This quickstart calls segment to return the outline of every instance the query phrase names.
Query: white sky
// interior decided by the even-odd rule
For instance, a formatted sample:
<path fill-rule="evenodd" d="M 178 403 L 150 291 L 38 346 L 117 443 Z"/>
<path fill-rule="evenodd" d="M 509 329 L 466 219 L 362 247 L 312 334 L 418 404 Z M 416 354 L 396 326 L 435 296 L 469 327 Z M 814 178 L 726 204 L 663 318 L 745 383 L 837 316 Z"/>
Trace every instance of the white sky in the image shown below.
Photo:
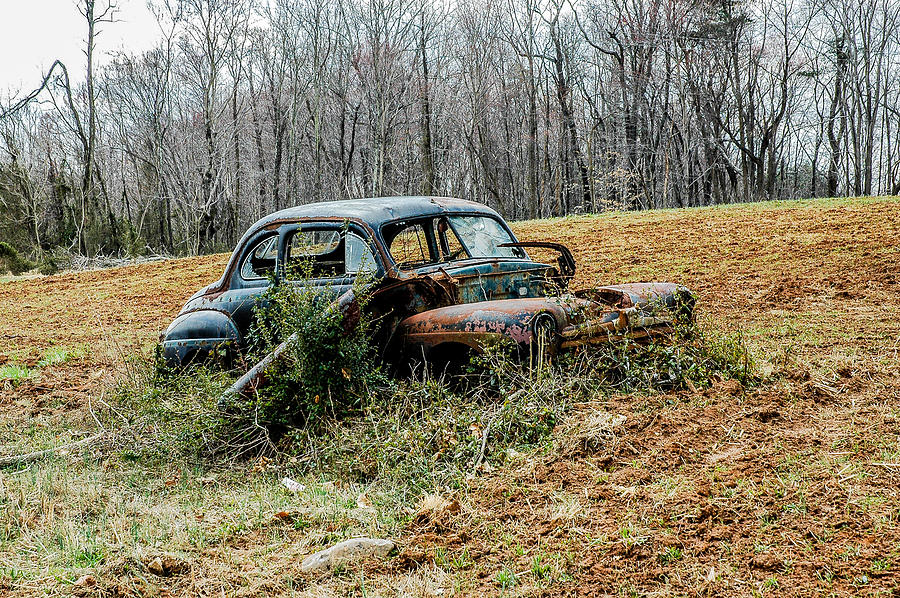
<path fill-rule="evenodd" d="M 46 70 L 57 58 L 67 66 L 73 82 L 83 80 L 85 61 L 83 52 L 86 24 L 76 7 L 76 0 L 0 0 L 0 98 L 9 94 L 20 95 L 28 93 L 39 85 Z M 159 29 L 154 18 L 147 8 L 145 0 L 117 0 L 116 23 L 103 24 L 95 48 L 95 65 L 106 63 L 111 52 L 124 50 L 130 53 L 136 53 L 151 48 L 160 36 Z M 98 0 L 97 5 L 105 4 L 105 0 Z"/>

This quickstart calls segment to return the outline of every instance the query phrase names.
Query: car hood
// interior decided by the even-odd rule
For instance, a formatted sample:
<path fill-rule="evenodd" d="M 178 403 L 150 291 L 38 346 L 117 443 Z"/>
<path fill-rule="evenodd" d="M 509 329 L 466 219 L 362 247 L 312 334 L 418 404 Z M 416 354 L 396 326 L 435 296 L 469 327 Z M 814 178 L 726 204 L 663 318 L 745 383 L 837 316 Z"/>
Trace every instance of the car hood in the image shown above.
<path fill-rule="evenodd" d="M 542 297 L 547 294 L 549 280 L 554 269 L 550 265 L 525 259 L 513 258 L 487 258 L 483 259 L 472 259 L 425 267 L 407 274 L 414 276 L 425 275 L 439 277 L 443 276 L 453 278 L 459 297 L 459 303 L 471 303 L 505 299 Z"/>

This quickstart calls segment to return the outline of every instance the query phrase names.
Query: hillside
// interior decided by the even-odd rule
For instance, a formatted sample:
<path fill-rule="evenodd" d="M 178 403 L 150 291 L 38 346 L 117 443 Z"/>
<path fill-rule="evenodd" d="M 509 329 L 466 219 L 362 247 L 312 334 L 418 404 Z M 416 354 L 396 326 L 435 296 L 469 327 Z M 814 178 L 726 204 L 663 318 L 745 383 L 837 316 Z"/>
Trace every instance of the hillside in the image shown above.
<path fill-rule="evenodd" d="M 717 594 L 722 595 L 887 595 L 900 589 L 900 355 L 900 202 L 895 198 L 772 203 L 575 217 L 513 224 L 520 239 L 561 241 L 571 247 L 579 267 L 574 287 L 640 280 L 676 280 L 697 291 L 703 324 L 743 333 L 768 381 L 750 390 L 725 381 L 694 392 L 608 397 L 602 407 L 626 418 L 613 449 L 565 457 L 551 450 L 529 452 L 472 478 L 450 493 L 461 503 L 460 512 L 437 526 L 400 525 L 400 556 L 331 578 L 307 578 L 297 572 L 298 559 L 343 534 L 374 533 L 391 526 L 354 503 L 364 488 L 329 485 L 301 497 L 285 494 L 278 481 L 288 470 L 260 468 L 214 473 L 136 464 L 115 453 L 71 466 L 65 456 L 17 470 L 0 468 L 0 596 L 94 590 L 70 584 L 84 575 L 95 575 L 103 587 L 134 595 L 258 594 L 453 595 Z M 116 378 L 130 375 L 134 358 L 149 354 L 158 335 L 192 292 L 218 277 L 228 256 L 218 255 L 0 283 L 0 455 L 18 454 L 80 437 L 92 431 L 92 410 Z M 190 574 L 150 577 L 135 564 L 172 552 L 189 565 Z M 272 514 L 301 510 L 312 526 L 287 525 Z M 502 571 L 512 572 L 515 583 L 497 582 Z"/>

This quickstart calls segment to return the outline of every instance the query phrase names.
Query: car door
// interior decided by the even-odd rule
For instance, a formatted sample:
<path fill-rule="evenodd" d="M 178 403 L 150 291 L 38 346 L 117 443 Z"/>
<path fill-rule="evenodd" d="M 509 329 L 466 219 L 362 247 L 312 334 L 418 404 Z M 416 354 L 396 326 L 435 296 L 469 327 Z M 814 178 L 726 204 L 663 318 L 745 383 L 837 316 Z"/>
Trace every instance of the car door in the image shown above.
<path fill-rule="evenodd" d="M 361 274 L 374 279 L 384 276 L 384 268 L 376 256 L 371 238 L 362 228 L 352 223 L 326 221 L 322 222 L 310 221 L 282 227 L 280 234 L 281 248 L 278 253 L 282 258 L 278 267 L 278 279 L 290 284 L 319 287 L 327 296 L 336 297 L 350 289 Z"/>

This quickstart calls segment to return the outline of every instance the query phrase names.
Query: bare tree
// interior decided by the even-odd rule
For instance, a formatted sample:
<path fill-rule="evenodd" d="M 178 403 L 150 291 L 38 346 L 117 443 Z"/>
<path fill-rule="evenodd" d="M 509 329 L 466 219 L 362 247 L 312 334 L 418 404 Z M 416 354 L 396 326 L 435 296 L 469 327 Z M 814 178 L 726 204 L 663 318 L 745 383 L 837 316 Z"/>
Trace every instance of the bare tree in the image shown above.
<path fill-rule="evenodd" d="M 806 196 L 900 192 L 900 6 L 890 0 L 749 0 L 741 2 L 667 0 L 505 0 L 501 2 L 403 0 L 153 0 L 152 6 L 161 28 L 158 46 L 139 55 L 120 54 L 100 62 L 96 43 L 103 28 L 115 27 L 115 0 L 80 0 L 77 5 L 86 28 L 84 75 L 56 62 L 32 93 L 3 102 L 0 117 L 0 230 L 32 253 L 61 245 L 85 254 L 150 250 L 187 254 L 225 249 L 262 214 L 300 203 L 351 197 L 418 193 L 456 195 L 487 202 L 511 218 L 559 215 L 580 211 L 674 207 Z"/>

